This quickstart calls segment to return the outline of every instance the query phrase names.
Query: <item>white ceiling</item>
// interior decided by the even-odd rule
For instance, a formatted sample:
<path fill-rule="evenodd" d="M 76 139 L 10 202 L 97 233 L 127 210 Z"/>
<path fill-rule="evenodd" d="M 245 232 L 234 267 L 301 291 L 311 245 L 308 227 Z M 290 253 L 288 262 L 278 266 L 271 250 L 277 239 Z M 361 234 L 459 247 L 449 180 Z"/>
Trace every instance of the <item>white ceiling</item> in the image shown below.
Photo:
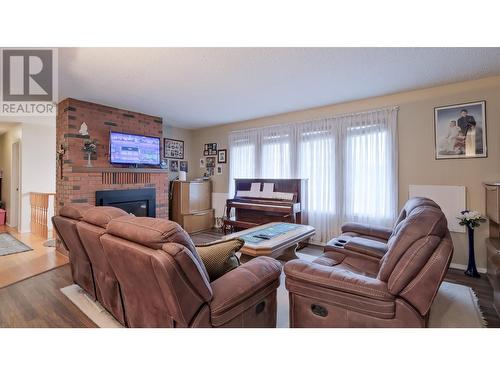
<path fill-rule="evenodd" d="M 188 128 L 203 127 L 261 117 L 286 112 L 387 94 L 500 74 L 500 48 L 67 48 L 59 50 L 59 98 L 72 97 L 160 116 L 170 125 Z"/>

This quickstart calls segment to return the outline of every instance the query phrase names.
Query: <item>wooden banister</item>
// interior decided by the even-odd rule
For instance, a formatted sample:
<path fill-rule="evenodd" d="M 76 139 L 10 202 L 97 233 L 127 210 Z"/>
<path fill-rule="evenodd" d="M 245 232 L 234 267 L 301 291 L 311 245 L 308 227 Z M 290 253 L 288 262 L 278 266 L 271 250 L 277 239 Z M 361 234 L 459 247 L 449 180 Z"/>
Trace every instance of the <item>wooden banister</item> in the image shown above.
<path fill-rule="evenodd" d="M 50 197 L 53 196 L 55 197 L 55 193 L 50 193 L 30 192 L 31 218 L 31 232 L 43 238 L 48 239 L 49 234 L 48 219 L 49 221 L 48 213 L 50 201 Z"/>

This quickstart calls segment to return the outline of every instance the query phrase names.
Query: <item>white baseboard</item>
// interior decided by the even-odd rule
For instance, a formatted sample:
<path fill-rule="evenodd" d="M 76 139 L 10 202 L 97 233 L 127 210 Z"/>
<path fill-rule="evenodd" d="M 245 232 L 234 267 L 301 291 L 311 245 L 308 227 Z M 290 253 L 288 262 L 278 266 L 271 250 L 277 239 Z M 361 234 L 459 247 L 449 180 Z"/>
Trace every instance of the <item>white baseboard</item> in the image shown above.
<path fill-rule="evenodd" d="M 467 265 L 459 264 L 455 263 L 451 263 L 450 265 L 450 269 L 451 268 L 462 270 L 466 270 L 467 269 Z M 486 268 L 477 267 L 478 272 L 481 273 L 485 273 L 487 272 Z"/>

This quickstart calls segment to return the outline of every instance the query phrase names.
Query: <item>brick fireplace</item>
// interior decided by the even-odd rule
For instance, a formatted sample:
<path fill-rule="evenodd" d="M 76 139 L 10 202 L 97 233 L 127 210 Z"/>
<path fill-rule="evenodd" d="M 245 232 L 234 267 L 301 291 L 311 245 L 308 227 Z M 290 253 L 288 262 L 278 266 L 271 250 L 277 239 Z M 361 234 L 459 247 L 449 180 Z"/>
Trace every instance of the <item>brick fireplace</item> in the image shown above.
<path fill-rule="evenodd" d="M 68 203 L 83 203 L 96 204 L 96 191 L 107 191 L 137 189 L 155 189 L 155 217 L 168 218 L 168 171 L 157 168 L 130 168 L 126 166 L 116 166 L 109 163 L 109 135 L 110 131 L 138 134 L 149 136 L 162 137 L 162 118 L 68 98 L 59 103 L 58 107 L 57 128 L 57 149 L 58 153 L 56 195 L 56 210 Z M 86 139 L 96 139 L 98 143 L 97 154 L 92 157 L 92 167 L 87 167 L 87 158 L 82 148 Z M 82 135 L 79 131 L 83 122 L 87 125 L 88 135 Z"/>

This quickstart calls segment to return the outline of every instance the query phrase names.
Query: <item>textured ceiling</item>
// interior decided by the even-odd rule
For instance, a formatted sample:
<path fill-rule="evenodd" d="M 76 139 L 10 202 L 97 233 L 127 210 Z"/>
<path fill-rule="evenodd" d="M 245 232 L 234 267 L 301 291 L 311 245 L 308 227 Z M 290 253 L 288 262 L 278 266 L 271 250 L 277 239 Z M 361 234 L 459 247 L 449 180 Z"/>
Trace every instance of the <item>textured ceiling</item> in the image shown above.
<path fill-rule="evenodd" d="M 500 74 L 500 48 L 66 48 L 59 51 L 59 98 L 72 97 L 146 113 L 163 117 L 169 125 L 188 128 L 203 127 L 261 117 L 286 112 L 387 94 Z"/>

